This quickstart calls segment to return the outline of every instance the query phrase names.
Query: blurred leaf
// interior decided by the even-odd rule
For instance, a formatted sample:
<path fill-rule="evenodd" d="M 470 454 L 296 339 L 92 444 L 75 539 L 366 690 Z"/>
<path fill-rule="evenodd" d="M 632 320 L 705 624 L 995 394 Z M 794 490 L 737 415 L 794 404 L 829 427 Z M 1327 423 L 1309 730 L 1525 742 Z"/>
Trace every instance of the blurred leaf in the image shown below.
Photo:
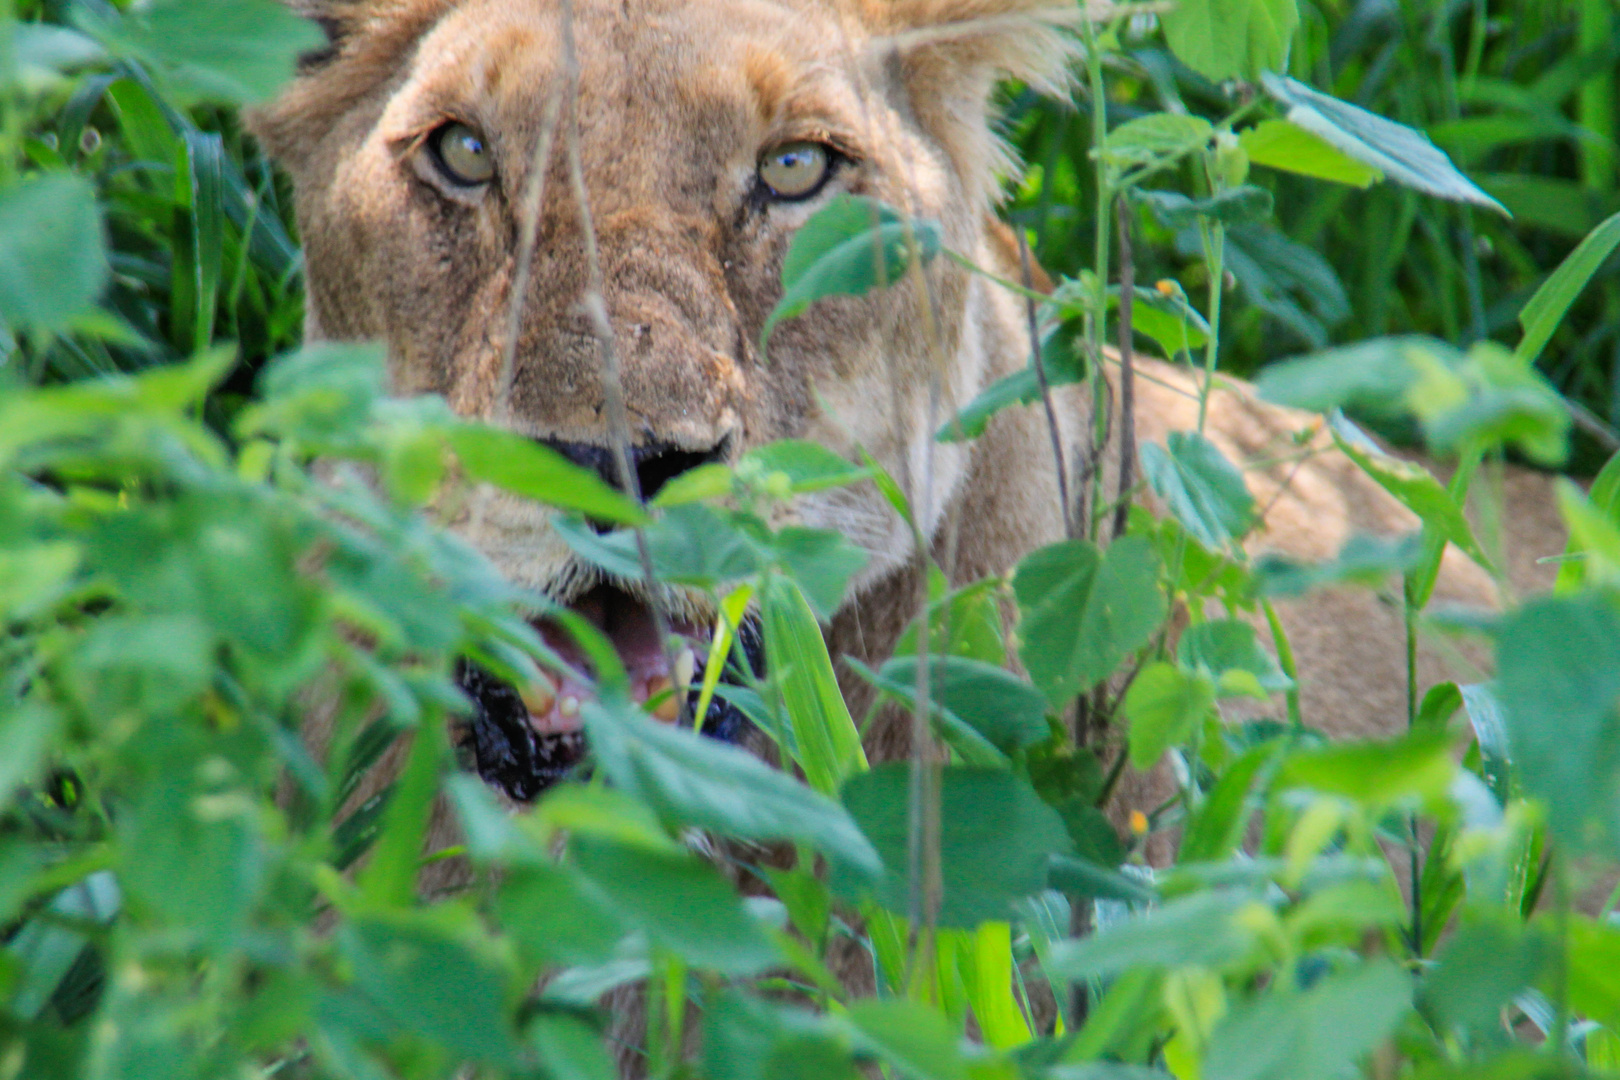
<path fill-rule="evenodd" d="M 1545 801 L 1551 834 L 1575 849 L 1606 843 L 1620 824 L 1620 723 L 1616 723 L 1616 705 L 1620 700 L 1620 619 L 1608 598 L 1589 593 L 1570 597 L 1536 597 L 1502 621 L 1497 632 L 1497 689 L 1511 750 L 1513 771 L 1527 794 Z"/>
<path fill-rule="evenodd" d="M 37 174 L 0 190 L 0 328 L 57 332 L 90 309 L 105 285 L 109 273 L 100 212 L 93 187 L 82 177 L 65 173 Z"/>
<path fill-rule="evenodd" d="M 1421 982 L 1421 997 L 1445 1028 L 1495 1028 L 1500 1010 L 1515 995 L 1534 984 L 1546 963 L 1553 957 L 1552 943 L 1542 938 L 1537 931 L 1507 918 L 1488 917 L 1466 922 L 1451 935 L 1438 956 L 1434 967 Z"/>
<path fill-rule="evenodd" d="M 1620 214 L 1616 214 L 1595 227 L 1541 285 L 1519 313 L 1519 320 L 1525 334 L 1513 354 L 1527 364 L 1535 361 L 1579 294 L 1620 243 Z"/>
<path fill-rule="evenodd" d="M 1251 794 L 1262 774 L 1287 748 L 1284 740 L 1275 740 L 1248 748 L 1226 768 L 1185 830 L 1179 853 L 1180 861 L 1185 864 L 1224 858 L 1241 843 L 1253 810 Z"/>
<path fill-rule="evenodd" d="M 1325 977 L 1303 993 L 1290 994 L 1276 989 L 1258 1000 L 1236 1006 L 1216 1028 L 1203 1064 L 1203 1076 L 1209 1080 L 1335 1080 L 1389 1037 L 1411 1006 L 1411 979 L 1392 962 L 1382 959 L 1369 961 L 1354 970 Z"/>
<path fill-rule="evenodd" d="M 1012 581 L 1020 610 L 1019 653 L 1032 679 L 1054 707 L 1063 707 L 1069 699 L 1107 677 L 1129 653 L 1147 642 L 1165 617 L 1166 601 L 1158 585 L 1158 561 L 1147 541 L 1128 536 L 1112 544 L 1105 554 L 1088 542 L 1075 540 L 1049 545 L 1023 558 Z"/>
<path fill-rule="evenodd" d="M 1206 892 L 1171 900 L 1156 908 L 1103 927 L 1090 938 L 1068 940 L 1054 945 L 1042 962 L 1049 976 L 1060 979 L 1106 978 L 1144 967 L 1169 968 L 1194 965 L 1215 968 L 1244 959 L 1258 946 L 1260 929 L 1248 914 L 1253 908 L 1265 911 L 1260 902 L 1241 892 Z"/>
<path fill-rule="evenodd" d="M 1295 0 L 1188 0 L 1162 16 L 1166 40 L 1175 56 L 1205 78 L 1217 82 L 1233 78 L 1253 81 L 1257 76 L 1270 78 L 1269 71 L 1286 70 L 1291 41 L 1299 16 Z"/>
<path fill-rule="evenodd" d="M 704 1045 L 705 1075 L 736 1080 L 851 1080 L 860 1075 L 852 1063 L 847 1035 L 840 1038 L 839 1027 L 826 1016 L 760 1000 L 733 990 L 724 992 L 704 1012 Z"/>
<path fill-rule="evenodd" d="M 1214 682 L 1222 697 L 1243 694 L 1263 699 L 1271 693 L 1287 690 L 1293 684 L 1279 667 L 1276 660 L 1259 644 L 1253 625 L 1234 619 L 1218 619 L 1196 623 L 1183 633 L 1178 644 L 1178 662 L 1183 668 L 1207 674 Z"/>
<path fill-rule="evenodd" d="M 603 1042 L 603 1037 L 578 1017 L 562 1013 L 547 1012 L 536 1016 L 529 1028 L 529 1037 L 549 1075 L 557 1080 L 617 1080 L 619 1073 Z"/>
<path fill-rule="evenodd" d="M 1214 705 L 1216 696 L 1215 685 L 1205 673 L 1185 670 L 1164 662 L 1154 662 L 1146 666 L 1137 674 L 1123 700 L 1124 715 L 1129 721 L 1129 749 L 1132 766 L 1142 770 L 1150 769 L 1166 750 L 1185 741 Z"/>
<path fill-rule="evenodd" d="M 1150 442 L 1141 446 L 1142 467 L 1152 487 L 1180 523 L 1209 550 L 1220 551 L 1245 534 L 1253 524 L 1254 502 L 1240 473 L 1211 441 L 1196 432 L 1171 432 L 1167 439 L 1167 449 Z"/>
<path fill-rule="evenodd" d="M 1168 228 L 1176 229 L 1194 225 L 1202 218 L 1229 226 L 1270 217 L 1274 200 L 1268 191 L 1251 185 L 1244 184 L 1202 199 L 1193 199 L 1175 191 L 1140 190 L 1132 193 L 1133 199 L 1150 207 L 1158 219 Z"/>
<path fill-rule="evenodd" d="M 1213 138 L 1214 130 L 1211 124 L 1201 117 L 1183 113 L 1159 112 L 1137 117 L 1120 124 L 1108 133 L 1103 150 L 1103 158 L 1116 167 L 1145 166 L 1175 155 L 1195 151 Z"/>
<path fill-rule="evenodd" d="M 1506 209 L 1458 172 L 1444 153 L 1433 145 L 1424 134 L 1317 91 L 1293 79 L 1268 72 L 1260 77 L 1268 94 L 1288 108 L 1287 121 L 1316 136 L 1348 156 L 1382 171 L 1390 180 L 1436 197 L 1484 206 L 1506 214 Z"/>
<path fill-rule="evenodd" d="M 761 355 L 765 355 L 770 334 L 779 321 L 800 315 L 816 300 L 832 296 L 859 296 L 899 281 L 915 257 L 926 263 L 940 251 L 941 231 L 936 222 L 908 218 L 877 200 L 846 194 L 837 195 L 796 231 L 782 265 L 782 296 L 766 321 L 760 335 Z"/>
<path fill-rule="evenodd" d="M 1448 731 L 1418 731 L 1395 740 L 1347 741 L 1295 752 L 1283 764 L 1276 783 L 1285 786 L 1300 786 L 1350 799 L 1376 809 L 1418 799 L 1430 804 L 1444 799 L 1456 770 L 1450 750 L 1453 739 Z"/>
<path fill-rule="evenodd" d="M 878 857 L 844 809 L 787 774 L 772 768 L 745 750 L 649 719 L 627 704 L 605 701 L 587 704 L 584 711 L 586 731 L 601 768 L 617 786 L 650 805 L 668 822 L 705 828 L 724 835 L 756 840 L 788 840 L 803 843 L 867 872 L 876 870 Z"/>
<path fill-rule="evenodd" d="M 776 950 L 727 883 L 710 864 L 684 852 L 656 852 L 593 838 L 575 837 L 569 846 L 578 869 L 609 908 L 628 924 L 646 932 L 650 940 L 698 968 L 737 974 L 753 974 L 777 960 Z"/>
<path fill-rule="evenodd" d="M 1046 885 L 1048 856 L 1072 849 L 1060 819 L 1024 781 L 1005 771 L 950 766 L 938 769 L 941 826 L 940 861 L 943 891 L 939 916 L 940 926 L 974 927 L 982 922 L 1010 918 L 1012 901 L 1039 892 Z M 884 870 L 876 876 L 835 857 L 829 884 L 836 893 L 853 899 L 869 895 L 887 910 L 903 914 L 909 910 L 908 860 L 910 765 L 900 762 L 883 765 L 849 778 L 842 791 L 843 801 L 879 853 Z"/>
<path fill-rule="evenodd" d="M 8 808 L 25 786 L 34 782 L 45 764 L 61 721 L 58 711 L 37 701 L 23 701 L 4 705 L 0 710 L 0 809 Z"/>
<path fill-rule="evenodd" d="M 780 440 L 757 448 L 744 455 L 738 468 L 753 467 L 767 475 L 780 472 L 786 476 L 794 494 L 806 494 L 859 482 L 870 477 L 870 469 L 849 462 L 821 444 L 800 440 Z"/>
<path fill-rule="evenodd" d="M 846 1014 L 863 1047 L 906 1076 L 918 1080 L 968 1080 L 969 1074 L 962 1050 L 962 1041 L 940 1012 L 915 1001 L 865 999 L 853 1005 Z"/>
<path fill-rule="evenodd" d="M 991 419 L 1002 410 L 1020 404 L 1028 405 L 1041 400 L 1040 380 L 1031 363 L 999 378 L 982 390 L 954 417 L 941 426 L 934 438 L 941 442 L 958 442 L 977 438 L 983 434 Z M 1043 339 L 1041 360 L 1049 388 L 1071 385 L 1084 377 L 1084 366 L 1069 337 L 1058 329 Z"/>
<path fill-rule="evenodd" d="M 1257 560 L 1254 575 L 1261 595 L 1287 597 L 1300 596 L 1316 588 L 1346 583 L 1375 587 L 1393 576 L 1405 574 L 1416 568 L 1423 554 L 1422 532 L 1416 531 L 1397 537 L 1384 537 L 1358 533 L 1350 536 L 1334 560 L 1313 564 L 1298 564 L 1278 555 L 1268 554 Z"/>
<path fill-rule="evenodd" d="M 324 38 L 315 25 L 274 0 L 233 0 L 229 4 L 206 0 L 155 0 L 127 16 L 123 25 L 101 27 L 116 45 L 132 48 L 166 65 L 183 84 L 204 97 L 231 104 L 249 104 L 269 99 L 293 76 L 299 56 L 323 46 Z"/>
<path fill-rule="evenodd" d="M 1344 153 L 1322 138 L 1285 120 L 1267 120 L 1240 133 L 1239 144 L 1253 163 L 1306 176 L 1364 188 L 1384 177 L 1381 170 Z"/>

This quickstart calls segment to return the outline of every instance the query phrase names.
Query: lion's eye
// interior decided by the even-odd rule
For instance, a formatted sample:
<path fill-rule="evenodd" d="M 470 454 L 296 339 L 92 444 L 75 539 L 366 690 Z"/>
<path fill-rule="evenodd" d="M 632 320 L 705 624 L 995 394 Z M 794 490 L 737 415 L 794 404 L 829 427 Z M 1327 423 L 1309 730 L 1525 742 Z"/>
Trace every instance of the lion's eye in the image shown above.
<path fill-rule="evenodd" d="M 487 183 L 494 175 L 493 159 L 482 135 L 468 125 L 458 122 L 449 122 L 430 135 L 429 143 L 437 163 L 448 180 L 462 186 L 471 187 Z"/>
<path fill-rule="evenodd" d="M 834 152 L 824 144 L 807 141 L 784 143 L 768 151 L 761 159 L 757 168 L 758 179 L 778 198 L 788 200 L 803 199 L 817 193 L 832 171 Z"/>

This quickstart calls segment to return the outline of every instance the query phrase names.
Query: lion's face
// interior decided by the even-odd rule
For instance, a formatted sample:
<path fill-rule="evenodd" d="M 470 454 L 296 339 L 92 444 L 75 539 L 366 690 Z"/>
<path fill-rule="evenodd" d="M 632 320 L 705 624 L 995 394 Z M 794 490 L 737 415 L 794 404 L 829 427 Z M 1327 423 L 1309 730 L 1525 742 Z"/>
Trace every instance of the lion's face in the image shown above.
<path fill-rule="evenodd" d="M 613 477 L 603 338 L 616 354 L 634 460 L 645 494 L 683 469 L 783 437 L 814 439 L 851 458 L 863 447 L 899 477 L 920 477 L 941 409 L 968 399 L 992 362 L 975 313 L 985 287 L 959 270 L 932 266 L 926 289 L 910 284 L 864 298 L 826 301 L 774 331 L 767 363 L 758 350 L 761 327 L 780 295 L 780 263 L 796 230 L 838 192 L 869 195 L 942 224 L 945 245 L 973 256 L 983 248 L 1000 162 L 986 111 L 993 81 L 1010 72 L 1038 78 L 1057 51 L 1039 4 L 1013 0 L 580 0 L 571 5 L 577 81 L 567 72 L 564 21 L 556 0 L 326 0 L 312 7 L 334 41 L 255 127 L 293 176 L 307 256 L 310 337 L 386 339 L 396 392 L 442 394 L 458 414 L 507 425 Z M 457 527 L 514 580 L 572 605 L 604 603 L 600 576 L 571 557 L 538 505 L 484 490 L 472 496 Z M 805 524 L 839 529 L 872 555 L 859 587 L 890 573 L 909 556 L 910 533 L 874 489 L 809 496 L 793 509 Z M 628 645 L 646 627 L 629 596 L 615 592 L 602 619 L 623 651 L 653 680 L 669 673 Z M 938 446 L 929 465 L 933 496 L 917 500 L 929 530 L 964 468 L 964 452 Z M 521 284 L 524 205 L 541 191 L 532 271 Z M 569 171 L 575 153 L 594 230 L 588 237 Z M 557 116 L 543 177 L 534 174 L 548 116 Z M 608 335 L 589 308 L 598 285 Z"/>

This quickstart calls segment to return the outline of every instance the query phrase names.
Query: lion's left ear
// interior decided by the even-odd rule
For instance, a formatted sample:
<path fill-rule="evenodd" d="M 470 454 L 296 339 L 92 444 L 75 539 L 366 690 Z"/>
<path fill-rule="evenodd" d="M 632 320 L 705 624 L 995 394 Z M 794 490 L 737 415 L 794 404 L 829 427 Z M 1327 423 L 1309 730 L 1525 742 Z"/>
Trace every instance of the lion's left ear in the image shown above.
<path fill-rule="evenodd" d="M 997 175 L 1011 170 L 1015 163 L 993 132 L 990 113 L 992 96 L 997 82 L 1016 78 L 1045 93 L 1064 94 L 1070 81 L 1069 66 L 1078 44 L 1070 30 L 1083 15 L 1078 5 L 1047 0 L 860 0 L 861 14 L 873 33 L 872 46 L 896 59 L 917 120 L 941 142 L 962 174 L 978 184 L 989 198 L 994 196 Z"/>

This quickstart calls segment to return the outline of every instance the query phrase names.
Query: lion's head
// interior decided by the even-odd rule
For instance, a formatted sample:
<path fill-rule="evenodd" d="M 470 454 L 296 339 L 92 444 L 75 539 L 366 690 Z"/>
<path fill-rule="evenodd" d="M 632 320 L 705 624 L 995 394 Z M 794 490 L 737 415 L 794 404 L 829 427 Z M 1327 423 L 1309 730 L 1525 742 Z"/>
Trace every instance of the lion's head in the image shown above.
<path fill-rule="evenodd" d="M 862 298 L 825 301 L 774 331 L 767 363 L 758 350 L 761 328 L 780 295 L 781 262 L 796 229 L 838 192 L 867 195 L 940 223 L 946 246 L 991 262 L 993 209 L 1007 161 L 992 127 L 991 93 L 1009 75 L 1047 86 L 1061 77 L 1065 8 L 1036 0 L 575 0 L 303 0 L 331 39 L 278 102 L 254 120 L 257 133 L 292 176 L 307 257 L 309 338 L 386 340 L 396 392 L 442 394 L 458 414 L 505 424 L 615 478 L 603 338 L 616 357 L 634 470 L 645 495 L 685 469 L 785 436 L 815 440 L 850 458 L 862 447 L 898 477 L 920 476 L 939 409 L 967 400 L 989 377 L 1023 361 L 1024 339 L 991 328 L 1007 311 L 982 280 L 936 261 L 924 289 L 912 283 Z M 655 683 L 669 674 L 633 583 L 605 582 L 561 544 L 544 507 L 490 491 L 475 493 L 458 527 L 513 580 L 588 611 L 617 643 L 634 675 Z M 872 556 L 854 589 L 870 588 L 912 557 L 910 531 L 871 486 L 804 497 L 793 510 L 805 524 L 839 529 Z M 934 447 L 929 496 L 917 501 L 930 533 L 967 468 L 967 450 Z M 563 698 L 527 711 L 546 738 L 569 731 Z M 532 268 L 523 277 L 524 206 L 539 206 Z M 570 182 L 575 151 L 591 229 Z"/>

